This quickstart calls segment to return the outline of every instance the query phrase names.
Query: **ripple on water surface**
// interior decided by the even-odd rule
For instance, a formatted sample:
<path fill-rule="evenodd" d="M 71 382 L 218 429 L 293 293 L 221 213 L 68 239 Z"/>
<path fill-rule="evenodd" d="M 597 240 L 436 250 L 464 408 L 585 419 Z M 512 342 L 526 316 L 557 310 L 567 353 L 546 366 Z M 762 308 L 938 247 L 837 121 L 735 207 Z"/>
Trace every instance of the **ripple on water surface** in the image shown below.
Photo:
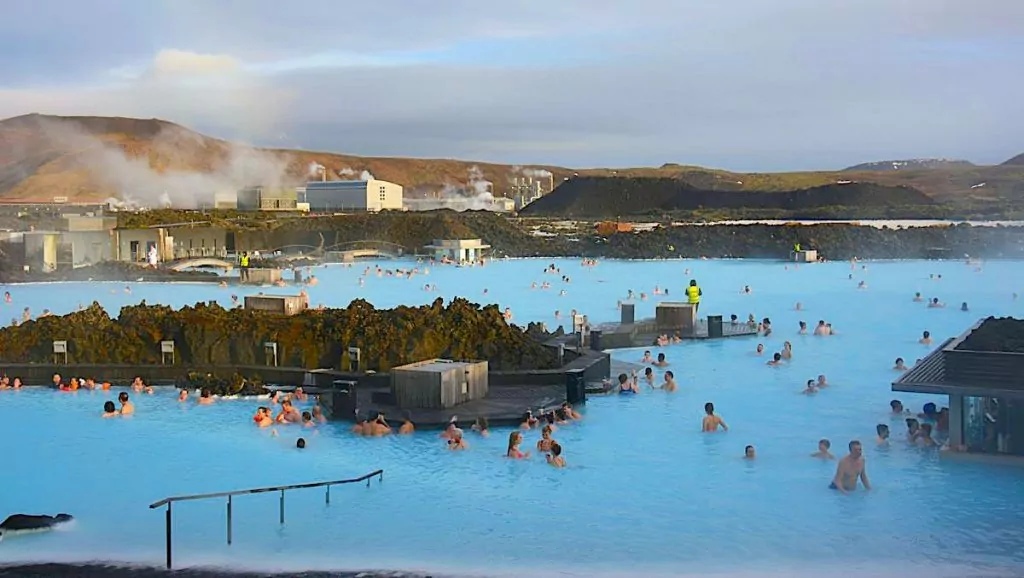
<path fill-rule="evenodd" d="M 554 325 L 553 311 L 577 309 L 599 322 L 616 319 L 615 302 L 629 290 L 651 292 L 656 284 L 680 295 L 690 276 L 699 279 L 706 295 L 702 312 L 771 317 L 777 333 L 762 340 L 770 353 L 790 339 L 796 352 L 793 361 L 774 369 L 752 354 L 758 338 L 680 344 L 664 348 L 681 389 L 676 393 L 646 392 L 633 398 L 591 398 L 584 422 L 555 432 L 570 466 L 560 472 L 535 459 L 517 463 L 502 459 L 509 430 L 497 430 L 487 439 L 469 436 L 469 452 L 447 453 L 433 431 L 406 438 L 358 439 L 339 424 L 310 431 L 279 427 L 279 437 L 250 427 L 256 400 L 223 400 L 209 407 L 177 403 L 171 391 L 135 396 L 139 414 L 129 419 L 99 419 L 101 403 L 117 393 L 0 392 L 0 433 L 7 441 L 0 513 L 72 513 L 79 519 L 64 532 L 8 540 L 0 545 L 0 561 L 112 559 L 161 563 L 164 516 L 146 506 L 163 496 L 352 477 L 383 467 L 384 482 L 333 489 L 329 508 L 320 489 L 287 494 L 285 526 L 279 526 L 276 494 L 236 498 L 234 546 L 226 547 L 223 502 L 188 502 L 175 506 L 175 557 L 181 565 L 212 562 L 263 568 L 428 568 L 435 571 L 505 573 L 527 568 L 579 575 L 785 569 L 785 575 L 842 563 L 866 576 L 900 572 L 909 567 L 938 576 L 951 572 L 1024 571 L 1023 470 L 952 462 L 900 442 L 904 426 L 885 412 L 890 398 L 901 397 L 913 410 L 940 397 L 891 393 L 893 359 L 902 355 L 910 364 L 929 350 L 915 341 L 924 329 L 941 339 L 959 333 L 983 314 L 1022 314 L 1022 303 L 1009 295 L 1024 288 L 1024 266 L 1009 262 L 987 263 L 982 273 L 955 262 L 869 263 L 866 270 L 839 263 L 786 269 L 779 263 L 741 261 L 605 262 L 588 270 L 571 261 L 556 261 L 572 283 L 540 272 L 549 261 L 522 260 L 469 269 L 439 268 L 413 280 L 371 276 L 359 287 L 360 268 L 317 268 L 320 285 L 310 288 L 312 302 L 338 306 L 363 296 L 381 308 L 459 295 L 512 307 L 517 321 L 542 320 Z M 111 310 L 141 300 L 179 305 L 259 290 L 200 285 L 133 284 L 130 296 L 115 284 L 13 285 L 11 311 L 51 309 L 59 313 L 95 298 Z M 823 436 L 840 455 L 849 439 L 863 439 L 874 491 L 842 497 L 826 489 L 835 467 L 808 457 Z M 705 401 L 713 401 L 731 429 L 727 434 L 701 435 L 698 425 Z M 797 320 L 833 322 L 839 334 L 826 338 L 796 335 Z M 833 385 L 815 397 L 799 395 L 803 382 L 823 373 Z M 896 443 L 887 449 L 874 446 L 874 425 L 891 422 Z M 915 291 L 950 302 L 949 309 L 931 310 L 909 300 Z M 654 297 L 638 304 L 638 317 L 654 315 Z M 747 443 L 758 447 L 754 464 L 740 459 Z M 615 358 L 637 362 L 642 350 L 623 350 Z M 552 290 L 530 290 L 530 282 L 548 280 Z M 293 448 L 299 434 L 310 440 L 305 452 Z M 426 281 L 438 285 L 439 293 L 420 290 Z M 971 314 L 955 308 L 969 301 Z"/>

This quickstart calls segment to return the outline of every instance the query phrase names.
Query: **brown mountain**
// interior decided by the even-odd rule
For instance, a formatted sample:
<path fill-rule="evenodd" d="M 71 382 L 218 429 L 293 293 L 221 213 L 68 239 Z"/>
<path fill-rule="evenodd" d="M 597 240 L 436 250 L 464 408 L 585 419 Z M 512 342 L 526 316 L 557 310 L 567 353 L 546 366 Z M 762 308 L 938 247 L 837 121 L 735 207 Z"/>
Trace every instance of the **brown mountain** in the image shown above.
<path fill-rule="evenodd" d="M 1003 166 L 1024 166 L 1024 152 L 1002 163 Z"/>
<path fill-rule="evenodd" d="M 360 157 L 322 152 L 250 148 L 199 134 L 179 125 L 162 120 L 107 117 L 61 117 L 32 114 L 0 121 L 0 201 L 52 201 L 54 197 L 67 197 L 69 201 L 88 202 L 129 195 L 153 195 L 170 192 L 178 195 L 198 195 L 253 184 L 297 185 L 311 178 L 310 167 L 314 162 L 327 168 L 328 179 L 357 178 L 364 169 L 378 178 L 405 185 L 409 197 L 451 185 L 466 185 L 472 178 L 491 181 L 495 195 L 507 194 L 510 178 L 524 173 L 512 165 L 442 159 Z M 552 172 L 555 186 L 572 176 L 660 177 L 678 179 L 700 190 L 717 191 L 769 192 L 801 190 L 846 182 L 912 187 L 938 200 L 1024 200 L 1024 166 L 1007 164 L 995 167 L 961 166 L 917 170 L 762 173 L 739 173 L 667 163 L 657 168 L 601 169 L 575 170 L 550 166 L 534 166 L 530 169 Z"/>

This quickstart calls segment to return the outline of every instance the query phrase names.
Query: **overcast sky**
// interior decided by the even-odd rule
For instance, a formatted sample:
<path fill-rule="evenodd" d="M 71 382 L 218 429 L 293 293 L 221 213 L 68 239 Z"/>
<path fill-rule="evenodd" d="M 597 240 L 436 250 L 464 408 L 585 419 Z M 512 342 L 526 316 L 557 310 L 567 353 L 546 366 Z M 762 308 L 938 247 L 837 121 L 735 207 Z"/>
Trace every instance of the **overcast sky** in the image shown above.
<path fill-rule="evenodd" d="M 159 117 L 214 135 L 258 144 L 372 155 L 435 157 L 580 167 L 658 165 L 671 162 L 744 170 L 831 169 L 870 160 L 924 157 L 964 158 L 981 163 L 998 163 L 1024 150 L 1024 2 L 1017 0 L 521 0 L 291 0 L 0 0 L 0 118 L 30 113 Z"/>

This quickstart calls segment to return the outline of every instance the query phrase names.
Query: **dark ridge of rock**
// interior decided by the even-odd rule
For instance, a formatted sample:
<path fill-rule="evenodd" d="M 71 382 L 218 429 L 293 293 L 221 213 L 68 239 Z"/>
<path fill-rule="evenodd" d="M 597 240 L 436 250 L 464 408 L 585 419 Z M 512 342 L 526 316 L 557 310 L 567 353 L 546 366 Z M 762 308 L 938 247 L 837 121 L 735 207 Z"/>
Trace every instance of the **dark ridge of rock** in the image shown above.
<path fill-rule="evenodd" d="M 615 218 L 621 215 L 634 215 L 683 211 L 724 209 L 802 210 L 833 206 L 878 207 L 933 205 L 935 201 L 920 191 L 909 187 L 897 187 L 858 182 L 829 184 L 805 189 L 776 192 L 701 190 L 680 179 L 666 178 L 577 177 L 564 182 L 551 193 L 535 201 L 521 210 L 520 215 L 574 218 Z"/>
<path fill-rule="evenodd" d="M 1009 159 L 1001 164 L 1001 166 L 1024 166 L 1024 152 L 1018 155 Z"/>
<path fill-rule="evenodd" d="M 0 329 L 0 361 L 11 363 L 52 363 L 52 341 L 67 340 L 70 363 L 101 364 L 160 364 L 160 341 L 175 340 L 176 363 L 184 368 L 198 367 L 265 364 L 263 342 L 278 342 L 279 366 L 287 367 L 347 369 L 341 365 L 345 347 L 361 347 L 363 368 L 384 372 L 396 366 L 432 358 L 487 360 L 493 370 L 540 369 L 557 368 L 557 354 L 517 327 L 506 323 L 497 305 L 480 306 L 458 297 L 446 306 L 440 297 L 430 305 L 380 310 L 363 300 L 354 300 L 344 309 L 309 310 L 293 316 L 201 303 L 177 310 L 167 306 L 141 304 L 122 308 L 118 317 L 112 319 L 99 304 L 62 316 L 49 316 Z M 213 385 L 246 383 L 215 375 Z"/>
<path fill-rule="evenodd" d="M 884 171 L 917 170 L 947 169 L 956 168 L 967 168 L 977 166 L 969 161 L 957 159 L 946 159 L 929 158 L 925 159 L 916 159 L 894 160 L 877 161 L 862 163 L 845 168 L 843 171 Z"/>
<path fill-rule="evenodd" d="M 898 229 L 869 227 L 850 224 L 820 224 L 785 226 L 759 225 L 662 227 L 648 232 L 615 234 L 604 237 L 593 235 L 578 243 L 578 253 L 588 257 L 623 258 L 675 258 L 682 257 L 787 258 L 795 243 L 800 243 L 804 249 L 816 249 L 823 257 L 833 260 L 843 260 L 855 257 L 870 259 L 909 259 L 978 257 L 995 258 L 1024 258 L 1024 227 L 975 227 L 968 225 Z"/>

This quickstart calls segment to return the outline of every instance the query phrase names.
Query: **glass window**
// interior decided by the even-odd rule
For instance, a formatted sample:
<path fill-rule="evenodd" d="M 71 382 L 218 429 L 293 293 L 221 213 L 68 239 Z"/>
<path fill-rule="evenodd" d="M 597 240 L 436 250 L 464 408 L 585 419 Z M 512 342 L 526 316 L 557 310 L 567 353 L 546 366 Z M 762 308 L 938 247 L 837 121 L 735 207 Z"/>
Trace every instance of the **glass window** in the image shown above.
<path fill-rule="evenodd" d="M 1024 440 L 1024 404 L 1017 400 L 985 397 L 965 397 L 963 414 L 964 442 L 970 452 L 1019 455 L 1024 455 L 1024 443 L 1017 440 Z"/>

